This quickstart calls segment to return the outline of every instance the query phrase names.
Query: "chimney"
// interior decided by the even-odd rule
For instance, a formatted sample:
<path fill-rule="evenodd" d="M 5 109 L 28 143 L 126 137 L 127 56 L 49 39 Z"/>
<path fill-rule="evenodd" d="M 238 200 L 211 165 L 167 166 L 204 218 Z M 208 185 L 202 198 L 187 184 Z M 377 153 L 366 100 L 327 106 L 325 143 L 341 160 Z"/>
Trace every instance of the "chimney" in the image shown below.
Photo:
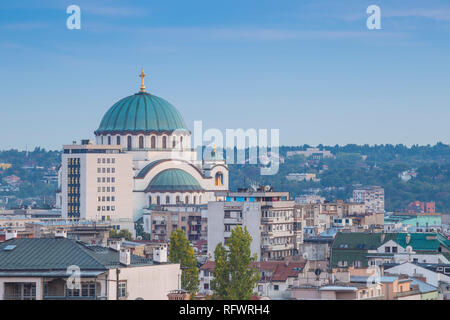
<path fill-rule="evenodd" d="M 56 230 L 55 233 L 55 238 L 67 238 L 67 231 L 65 230 Z"/>
<path fill-rule="evenodd" d="M 15 230 L 7 230 L 5 234 L 5 241 L 8 240 L 12 239 L 16 239 L 17 237 L 17 231 Z"/>
<path fill-rule="evenodd" d="M 120 250 L 120 254 L 119 259 L 120 263 L 126 266 L 129 266 L 131 262 L 131 254 L 129 249 L 127 248 L 123 248 L 121 249 Z"/>
<path fill-rule="evenodd" d="M 165 245 L 161 245 L 153 249 L 153 262 L 162 263 L 166 263 L 167 261 L 167 246 Z"/>
<path fill-rule="evenodd" d="M 120 240 L 116 240 L 108 239 L 108 247 L 116 251 L 120 251 L 121 247 L 121 243 Z"/>

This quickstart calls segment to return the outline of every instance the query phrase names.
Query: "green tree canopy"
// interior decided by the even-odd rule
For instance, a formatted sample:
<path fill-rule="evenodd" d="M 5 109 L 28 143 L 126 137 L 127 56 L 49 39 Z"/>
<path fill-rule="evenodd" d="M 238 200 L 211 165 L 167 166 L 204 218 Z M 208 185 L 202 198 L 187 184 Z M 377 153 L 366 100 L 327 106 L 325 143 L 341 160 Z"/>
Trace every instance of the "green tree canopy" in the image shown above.
<path fill-rule="evenodd" d="M 191 246 L 185 235 L 184 231 L 182 229 L 178 229 L 173 231 L 170 237 L 169 252 L 169 260 L 173 263 L 180 263 L 182 270 L 181 280 L 181 284 L 182 288 L 188 291 L 193 298 L 198 290 L 200 282 L 199 283 L 197 262 L 194 254 L 194 250 Z"/>
<path fill-rule="evenodd" d="M 256 255 L 252 255 L 250 247 L 252 239 L 246 228 L 242 229 L 240 226 L 236 226 L 232 231 L 231 237 L 229 238 L 227 244 L 229 249 L 228 253 L 221 243 L 216 246 L 215 253 L 215 260 L 214 279 L 212 283 L 212 287 L 215 297 L 230 300 L 249 300 L 253 292 L 253 288 L 260 277 L 259 273 L 256 267 L 250 265 L 257 260 Z"/>

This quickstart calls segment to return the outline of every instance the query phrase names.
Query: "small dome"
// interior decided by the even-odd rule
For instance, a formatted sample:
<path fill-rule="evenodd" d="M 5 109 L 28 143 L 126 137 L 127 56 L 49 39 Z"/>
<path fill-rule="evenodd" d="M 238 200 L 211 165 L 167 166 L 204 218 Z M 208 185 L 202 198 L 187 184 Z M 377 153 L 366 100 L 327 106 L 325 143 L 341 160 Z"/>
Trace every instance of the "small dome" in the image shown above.
<path fill-rule="evenodd" d="M 179 191 L 183 192 L 204 191 L 204 190 L 193 176 L 185 171 L 180 169 L 168 169 L 161 172 L 152 179 L 147 188 L 145 192 L 172 192 Z"/>
<path fill-rule="evenodd" d="M 175 130 L 188 130 L 182 117 L 175 107 L 165 100 L 161 98 L 146 92 L 140 92 L 133 95 L 123 98 L 112 106 L 103 117 L 99 127 L 95 132 L 96 135 L 109 134 L 143 133 L 160 132 L 171 132 Z"/>

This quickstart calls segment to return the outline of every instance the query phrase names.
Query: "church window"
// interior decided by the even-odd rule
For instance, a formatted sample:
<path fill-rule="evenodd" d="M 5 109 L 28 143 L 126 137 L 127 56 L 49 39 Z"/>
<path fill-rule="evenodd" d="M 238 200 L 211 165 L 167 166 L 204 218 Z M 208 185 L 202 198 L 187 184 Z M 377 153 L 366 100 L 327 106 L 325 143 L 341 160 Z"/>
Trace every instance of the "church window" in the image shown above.
<path fill-rule="evenodd" d="M 160 202 L 160 196 L 157 196 L 157 203 L 159 206 Z"/>
<path fill-rule="evenodd" d="M 139 138 L 139 148 L 142 149 L 144 148 L 144 138 L 145 137 L 141 136 Z"/>
<path fill-rule="evenodd" d="M 111 136 L 108 136 L 108 145 L 111 145 Z"/>
<path fill-rule="evenodd" d="M 189 204 L 189 196 L 186 196 L 185 199 L 185 204 Z"/>
<path fill-rule="evenodd" d="M 133 137 L 129 136 L 127 138 L 127 149 L 130 150 L 132 149 L 132 138 Z"/>
<path fill-rule="evenodd" d="M 197 197 L 195 195 L 193 198 L 193 204 L 196 204 Z"/>
<path fill-rule="evenodd" d="M 180 148 L 183 148 L 183 137 L 180 137 Z"/>
<path fill-rule="evenodd" d="M 176 196 L 176 202 L 177 204 L 180 203 L 180 197 L 178 196 Z"/>
<path fill-rule="evenodd" d="M 216 173 L 215 178 L 215 186 L 222 186 L 223 184 L 223 174 L 221 172 L 217 172 L 219 173 Z"/>
<path fill-rule="evenodd" d="M 121 144 L 121 140 L 120 136 L 117 136 L 116 140 L 116 144 L 119 145 Z"/>
<path fill-rule="evenodd" d="M 149 200 L 149 206 L 153 205 L 152 204 L 152 198 L 150 195 Z"/>
<path fill-rule="evenodd" d="M 170 204 L 170 197 L 168 196 L 166 196 L 166 204 Z"/>
<path fill-rule="evenodd" d="M 162 141 L 162 148 L 165 149 L 167 148 L 167 137 L 165 136 L 163 136 Z"/>
<path fill-rule="evenodd" d="M 153 136 L 151 138 L 151 148 L 154 149 L 156 148 L 156 138 L 157 137 Z"/>

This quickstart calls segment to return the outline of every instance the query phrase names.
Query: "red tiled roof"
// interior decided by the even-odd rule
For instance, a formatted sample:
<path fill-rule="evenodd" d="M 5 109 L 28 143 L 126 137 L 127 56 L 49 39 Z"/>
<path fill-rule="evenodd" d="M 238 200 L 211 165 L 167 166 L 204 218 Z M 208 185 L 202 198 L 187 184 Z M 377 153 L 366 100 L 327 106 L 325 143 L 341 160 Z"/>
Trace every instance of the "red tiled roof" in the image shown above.
<path fill-rule="evenodd" d="M 306 261 L 302 261 L 288 262 L 278 261 L 274 261 L 254 262 L 250 265 L 257 267 L 260 272 L 271 272 L 272 274 L 271 281 L 286 281 L 288 277 L 297 277 L 299 273 L 305 267 Z M 200 270 L 206 270 L 213 271 L 215 265 L 214 261 L 208 261 L 200 267 Z M 269 280 L 268 276 L 263 278 Z"/>

